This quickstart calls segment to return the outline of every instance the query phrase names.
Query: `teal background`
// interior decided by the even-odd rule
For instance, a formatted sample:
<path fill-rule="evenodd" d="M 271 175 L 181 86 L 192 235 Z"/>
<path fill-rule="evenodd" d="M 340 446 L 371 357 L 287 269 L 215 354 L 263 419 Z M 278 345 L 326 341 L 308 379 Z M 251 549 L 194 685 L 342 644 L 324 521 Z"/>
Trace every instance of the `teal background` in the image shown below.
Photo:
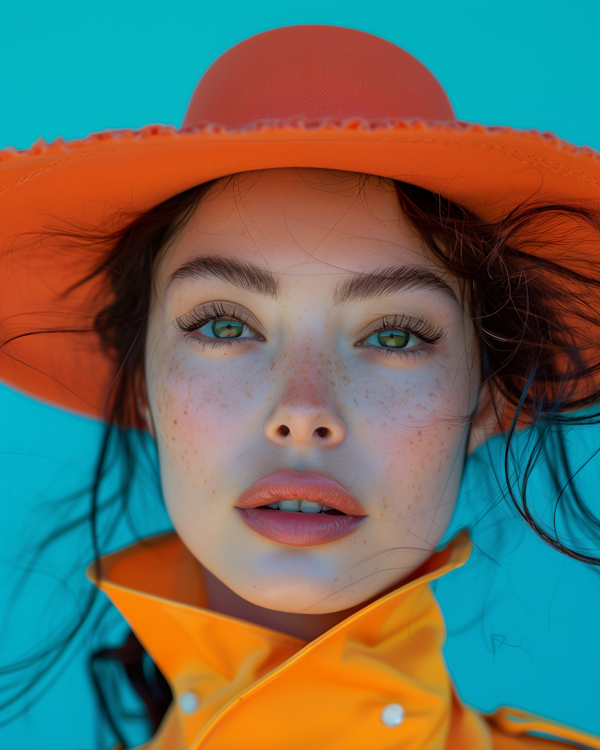
<path fill-rule="evenodd" d="M 38 138 L 76 138 L 107 128 L 138 127 L 155 122 L 179 125 L 196 81 L 210 63 L 232 45 L 253 34 L 282 25 L 316 23 L 350 26 L 368 31 L 401 45 L 428 65 L 448 91 L 460 119 L 553 131 L 572 142 L 599 148 L 600 2 L 456 2 L 286 3 L 114 2 L 40 2 L 4 0 L 0 5 L 0 144 L 26 148 Z M 548 549 L 524 528 L 501 499 L 491 469 L 500 465 L 499 439 L 495 438 L 469 459 L 450 533 L 469 525 L 477 547 L 467 565 L 436 584 L 436 592 L 448 623 L 447 662 L 463 700 L 487 712 L 502 704 L 520 707 L 600 734 L 598 675 L 600 671 L 600 582 L 595 572 Z M 80 571 L 91 556 L 88 529 L 77 529 L 34 557 L 27 555 L 50 531 L 86 512 L 88 497 L 63 498 L 88 486 L 101 432 L 97 422 L 55 409 L 0 386 L 0 658 L 3 663 L 25 656 L 33 640 L 66 623 L 69 612 L 83 605 L 90 588 Z M 0 746 L 20 750 L 97 750 L 111 745 L 112 737 L 100 724 L 85 664 L 91 649 L 118 643 L 127 627 L 113 609 L 98 629 L 88 628 L 69 647 L 65 659 L 34 687 L 32 707 L 14 723 L 0 728 Z M 139 474 L 130 519 L 115 509 L 106 515 L 104 532 L 115 521 L 112 549 L 170 526 L 149 470 Z M 569 449 L 576 462 L 583 462 L 600 443 L 600 429 L 586 428 L 572 434 Z M 594 461 L 580 477 L 591 505 L 597 507 L 600 484 L 599 461 Z M 551 500 L 542 469 L 534 481 L 539 503 Z M 127 726 L 132 741 L 144 739 L 144 724 L 132 717 Z M 99 616 L 104 605 L 98 599 L 93 616 Z"/>
<path fill-rule="evenodd" d="M 305 1 L 301 3 L 277 2 L 228 2 L 104 0 L 100 3 L 18 0 L 1 1 L 0 86 L 0 145 L 26 148 L 40 136 L 49 141 L 59 136 L 71 139 L 109 128 L 138 127 L 151 123 L 180 124 L 190 95 L 202 73 L 216 57 L 248 36 L 279 26 L 309 23 L 349 26 L 379 35 L 407 49 L 434 72 L 450 96 L 459 119 L 552 131 L 577 144 L 599 147 L 600 7 L 598 0 L 505 0 L 496 3 L 477 0 L 380 0 L 375 3 Z"/>

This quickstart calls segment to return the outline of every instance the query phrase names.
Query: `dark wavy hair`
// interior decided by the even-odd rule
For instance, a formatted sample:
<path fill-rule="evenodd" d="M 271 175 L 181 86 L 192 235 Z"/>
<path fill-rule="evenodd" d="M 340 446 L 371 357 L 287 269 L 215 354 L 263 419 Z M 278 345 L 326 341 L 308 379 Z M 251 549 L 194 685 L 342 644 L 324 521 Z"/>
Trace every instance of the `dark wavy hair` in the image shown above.
<path fill-rule="evenodd" d="M 482 378 L 489 394 L 485 407 L 494 411 L 504 439 L 503 493 L 522 519 L 549 547 L 589 565 L 598 566 L 600 561 L 593 552 L 599 548 L 600 522 L 578 491 L 565 445 L 566 428 L 600 421 L 600 263 L 581 249 L 594 236 L 600 247 L 600 215 L 597 209 L 581 205 L 527 203 L 518 207 L 496 222 L 486 221 L 442 196 L 397 180 L 395 186 L 401 211 L 422 240 L 425 250 L 461 281 L 475 330 L 480 342 Z M 113 248 L 87 279 L 102 282 L 102 298 L 110 300 L 98 313 L 91 332 L 98 336 L 106 353 L 114 363 L 115 376 L 106 405 L 106 423 L 91 491 L 91 507 L 82 522 L 89 523 L 97 562 L 107 541 L 99 539 L 100 490 L 106 474 L 112 444 L 126 464 L 119 489 L 112 498 L 126 508 L 132 485 L 136 434 L 129 426 L 143 427 L 136 403 L 144 397 L 144 347 L 154 271 L 162 253 L 216 181 L 194 187 L 129 220 L 116 231 L 53 231 L 60 241 Z M 92 665 L 111 658 L 121 662 L 146 706 L 152 728 L 157 729 L 171 698 L 168 686 L 159 673 L 151 685 L 140 666 L 146 654 L 132 635 L 122 648 L 94 653 Z M 553 529 L 541 521 L 529 501 L 528 484 L 534 468 L 545 461 L 556 492 L 555 523 Z M 44 649 L 43 658 L 55 661 L 62 647 L 83 625 L 92 607 L 90 602 L 64 640 Z M 515 430 L 526 426 L 532 431 L 525 455 L 514 451 Z M 117 737 L 123 741 L 99 681 L 94 677 L 108 721 Z M 567 524 L 569 544 L 558 533 L 556 519 L 559 512 Z"/>

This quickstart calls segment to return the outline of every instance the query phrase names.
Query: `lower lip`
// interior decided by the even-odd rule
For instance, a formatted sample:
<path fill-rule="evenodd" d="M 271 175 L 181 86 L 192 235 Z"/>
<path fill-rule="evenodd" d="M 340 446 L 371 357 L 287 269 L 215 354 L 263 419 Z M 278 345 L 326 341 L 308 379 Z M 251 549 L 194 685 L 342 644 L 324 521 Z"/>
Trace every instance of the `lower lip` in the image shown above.
<path fill-rule="evenodd" d="M 365 516 L 314 514 L 298 512 L 289 512 L 277 510 L 253 508 L 243 509 L 237 508 L 244 522 L 260 535 L 277 542 L 291 546 L 302 547 L 315 546 L 325 544 L 343 537 L 353 532 L 364 521 Z"/>

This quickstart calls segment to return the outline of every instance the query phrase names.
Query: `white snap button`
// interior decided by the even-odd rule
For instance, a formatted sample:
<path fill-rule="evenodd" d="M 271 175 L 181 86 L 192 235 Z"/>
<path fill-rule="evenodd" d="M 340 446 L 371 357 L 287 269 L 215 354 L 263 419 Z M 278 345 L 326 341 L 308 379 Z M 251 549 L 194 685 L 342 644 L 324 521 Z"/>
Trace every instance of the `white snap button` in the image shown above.
<path fill-rule="evenodd" d="M 179 704 L 183 712 L 188 714 L 192 713 L 198 709 L 199 705 L 199 701 L 198 697 L 195 692 L 190 690 L 182 693 L 179 699 Z"/>
<path fill-rule="evenodd" d="M 381 719 L 384 725 L 388 727 L 398 727 L 403 721 L 405 716 L 405 712 L 402 706 L 398 704 L 393 703 L 386 706 L 381 713 Z"/>

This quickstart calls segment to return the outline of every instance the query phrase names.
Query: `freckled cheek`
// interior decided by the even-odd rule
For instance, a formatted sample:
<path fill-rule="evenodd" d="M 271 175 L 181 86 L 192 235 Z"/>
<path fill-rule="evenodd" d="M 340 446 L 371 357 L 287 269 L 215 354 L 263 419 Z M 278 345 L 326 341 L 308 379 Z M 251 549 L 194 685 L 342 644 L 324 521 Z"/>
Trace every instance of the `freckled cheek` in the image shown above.
<path fill-rule="evenodd" d="M 201 473 L 206 465 L 215 466 L 219 461 L 219 448 L 228 448 L 240 433 L 240 425 L 243 420 L 244 410 L 248 408 L 248 399 L 244 397 L 244 389 L 230 383 L 227 378 L 210 376 L 194 367 L 176 363 L 172 366 L 160 369 L 154 380 L 152 409 L 157 433 L 157 439 L 162 459 L 194 474 Z"/>
<path fill-rule="evenodd" d="M 437 377 L 436 388 L 430 389 L 431 384 L 406 384 L 403 389 L 386 388 L 383 395 L 366 389 L 356 414 L 361 452 L 367 459 L 371 477 L 379 484 L 381 493 L 387 498 L 393 498 L 392 503 L 381 504 L 378 509 L 382 519 L 404 518 L 422 508 L 435 506 L 444 493 L 452 490 L 459 480 L 462 462 L 456 461 L 457 453 L 461 447 L 467 425 L 464 419 L 469 407 L 468 388 L 451 382 L 443 382 Z"/>

